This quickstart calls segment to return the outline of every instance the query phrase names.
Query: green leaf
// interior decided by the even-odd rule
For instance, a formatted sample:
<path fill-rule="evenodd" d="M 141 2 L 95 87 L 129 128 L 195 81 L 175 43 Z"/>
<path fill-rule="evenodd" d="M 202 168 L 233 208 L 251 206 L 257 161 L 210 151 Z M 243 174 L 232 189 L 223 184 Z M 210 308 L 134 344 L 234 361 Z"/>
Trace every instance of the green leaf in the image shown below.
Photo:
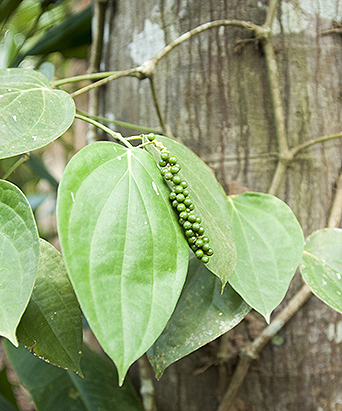
<path fill-rule="evenodd" d="M 14 408 L 12 404 L 4 397 L 0 394 L 0 410 L 3 411 L 14 411 L 18 410 L 18 408 Z"/>
<path fill-rule="evenodd" d="M 37 230 L 31 209 L 26 198 L 20 190 L 12 184 L 4 180 L 0 180 L 0 335 L 7 337 L 13 344 L 17 345 L 16 330 L 21 317 L 28 303 L 33 287 L 37 271 L 39 256 L 39 242 Z"/>
<path fill-rule="evenodd" d="M 230 226 L 230 217 L 226 205 L 226 196 L 222 188 L 216 180 L 208 166 L 201 160 L 190 150 L 182 144 L 163 136 L 156 136 L 156 140 L 161 142 L 171 153 L 177 157 L 182 168 L 179 174 L 188 182 L 189 188 L 190 196 L 195 206 L 194 212 L 202 218 L 202 225 L 205 229 L 205 233 L 210 239 L 210 243 L 214 253 L 210 258 L 207 268 L 222 280 L 222 289 L 234 270 L 236 263 L 236 250 Z M 153 145 L 144 146 L 153 156 L 157 162 L 160 158 L 160 150 Z"/>
<path fill-rule="evenodd" d="M 91 351 L 88 347 L 84 345 L 81 365 L 85 378 L 83 379 L 71 372 L 53 366 L 41 360 L 33 355 L 21 345 L 17 348 L 13 347 L 8 341 L 4 341 L 6 353 L 21 383 L 29 392 L 35 404 L 37 411 L 87 411 L 91 410 L 130 411 L 143 411 L 136 397 L 130 382 L 126 381 L 123 387 L 118 388 L 117 373 L 112 362 L 107 358 Z"/>
<path fill-rule="evenodd" d="M 300 266 L 300 270 L 303 278 L 316 296 L 328 305 L 342 314 L 342 230 L 335 228 L 327 228 L 329 229 L 319 230 L 310 235 L 306 240 L 302 262 Z"/>
<path fill-rule="evenodd" d="M 94 333 L 105 351 L 114 361 L 118 369 L 121 384 L 129 366 L 149 348 L 163 330 L 174 309 L 185 280 L 188 262 L 188 247 L 168 199 L 168 191 L 150 155 L 141 149 L 128 149 L 112 142 L 98 142 L 84 148 L 72 158 L 65 170 L 59 189 L 57 204 L 57 216 L 62 252 L 69 274 L 82 309 Z"/>
<path fill-rule="evenodd" d="M 223 294 L 221 294 L 221 284 L 219 279 L 213 276 L 209 270 L 193 255 L 190 259 L 188 274 L 182 293 L 175 310 L 162 334 L 150 349 L 147 354 L 157 378 L 160 378 L 167 367 L 176 361 L 222 335 L 238 324 L 248 313 L 251 309 L 229 285 L 226 286 Z"/>
<path fill-rule="evenodd" d="M 82 318 L 80 309 L 61 256 L 55 248 L 44 240 L 40 240 L 40 256 L 37 277 L 31 298 L 17 330 L 17 337 L 21 344 L 30 349 L 32 353 L 49 362 L 60 367 L 68 369 L 82 375 L 80 367 L 80 361 L 82 345 Z"/>
<path fill-rule="evenodd" d="M 4 367 L 0 372 L 0 409 L 1 411 L 5 411 L 7 408 L 5 408 L 5 403 L 7 407 L 9 407 L 10 406 L 15 408 L 8 408 L 9 409 L 19 409 L 14 395 L 13 388 L 12 384 L 9 381 L 7 375 L 7 368 L 5 365 Z"/>
<path fill-rule="evenodd" d="M 59 90 L 52 90 L 48 81 L 44 75 L 35 71 L 26 69 L 14 68 L 12 69 L 0 69 L 0 158 L 5 158 L 37 149 L 45 146 L 63 134 L 70 126 L 74 120 L 75 106 L 72 98 L 66 92 Z"/>
<path fill-rule="evenodd" d="M 301 228 L 295 216 L 289 207 L 282 200 L 267 194 L 249 192 L 238 196 L 228 198 L 227 203 L 232 222 L 232 229 L 237 249 L 238 260 L 234 274 L 230 277 L 229 282 L 236 291 L 242 296 L 245 301 L 264 316 L 268 322 L 272 311 L 284 298 L 290 282 L 302 257 L 304 240 Z"/>

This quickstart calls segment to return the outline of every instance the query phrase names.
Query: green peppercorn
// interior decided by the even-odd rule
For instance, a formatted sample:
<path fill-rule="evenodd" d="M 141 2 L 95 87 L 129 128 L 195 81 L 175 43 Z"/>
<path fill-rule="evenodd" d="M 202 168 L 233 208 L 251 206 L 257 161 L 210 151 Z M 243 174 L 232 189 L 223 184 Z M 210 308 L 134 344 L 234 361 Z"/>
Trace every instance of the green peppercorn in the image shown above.
<path fill-rule="evenodd" d="M 184 180 L 179 184 L 184 188 L 188 187 L 188 183 Z"/>
<path fill-rule="evenodd" d="M 196 244 L 200 249 L 203 245 L 203 240 L 201 239 L 197 239 Z"/>
<path fill-rule="evenodd" d="M 193 237 L 188 238 L 188 242 L 191 244 L 194 244 L 196 242 L 197 238 L 196 236 L 191 236 Z"/>
<path fill-rule="evenodd" d="M 185 199 L 184 195 L 181 193 L 179 194 L 177 194 L 176 198 L 178 202 L 182 203 Z"/>
<path fill-rule="evenodd" d="M 210 248 L 210 249 L 206 251 L 206 253 L 209 257 L 210 256 L 213 254 L 213 250 Z"/>
<path fill-rule="evenodd" d="M 184 219 L 185 221 L 188 217 L 188 213 L 185 211 L 184 211 L 180 213 L 179 216 L 179 217 Z"/>
<path fill-rule="evenodd" d="M 181 181 L 181 177 L 177 175 L 174 175 L 172 180 L 175 185 L 179 185 L 179 184 Z M 186 195 L 188 195 L 187 193 Z"/>
<path fill-rule="evenodd" d="M 190 211 L 194 210 L 195 207 L 193 203 L 188 206 L 188 207 Z"/>
<path fill-rule="evenodd" d="M 175 156 L 170 156 L 169 159 L 169 163 L 172 165 L 176 164 L 178 160 L 177 159 Z"/>
<path fill-rule="evenodd" d="M 204 243 L 203 246 L 202 245 L 202 249 L 206 254 L 207 252 L 207 251 L 211 249 L 210 244 L 208 243 Z M 204 242 L 203 237 L 202 240 Z"/>
<path fill-rule="evenodd" d="M 170 153 L 165 151 L 163 152 L 161 152 L 161 159 L 167 161 L 169 159 L 170 155 Z"/>
<path fill-rule="evenodd" d="M 198 249 L 195 253 L 196 257 L 199 259 L 201 259 L 202 258 L 204 254 L 202 250 L 200 249 Z M 197 246 L 197 243 L 196 244 Z"/>
<path fill-rule="evenodd" d="M 199 232 L 198 231 L 200 227 L 200 224 L 196 222 L 194 223 L 193 224 L 193 229 L 195 232 Z"/>
<path fill-rule="evenodd" d="M 185 233 L 186 237 L 192 237 L 194 234 L 193 230 L 189 229 L 190 230 L 186 230 Z"/>
<path fill-rule="evenodd" d="M 192 250 L 194 251 L 198 250 L 198 247 L 194 244 L 192 244 L 191 247 Z"/>
<path fill-rule="evenodd" d="M 178 222 L 179 222 L 180 225 L 184 225 L 183 224 L 185 220 L 183 218 L 179 218 Z"/>
<path fill-rule="evenodd" d="M 151 133 L 147 135 L 147 137 L 149 141 L 153 141 L 155 139 L 155 135 L 152 133 Z"/>
<path fill-rule="evenodd" d="M 209 262 L 209 257 L 205 255 L 201 258 L 201 261 L 205 264 Z"/>
<path fill-rule="evenodd" d="M 196 221 L 196 216 L 193 214 L 189 214 L 188 218 L 188 222 L 189 220 L 192 224 L 193 223 Z"/>
<path fill-rule="evenodd" d="M 204 243 L 209 243 L 209 238 L 207 236 L 203 236 L 202 239 Z"/>
<path fill-rule="evenodd" d="M 161 159 L 160 161 L 159 159 L 159 163 L 158 163 L 160 167 L 165 167 L 167 165 L 167 161 Z"/>
<path fill-rule="evenodd" d="M 184 189 L 183 192 L 183 193 L 185 196 L 189 196 L 190 193 L 188 189 Z"/>
<path fill-rule="evenodd" d="M 163 167 L 160 171 L 162 175 L 162 176 L 166 176 L 164 175 L 168 172 L 168 168 L 166 166 L 164 169 Z"/>
<path fill-rule="evenodd" d="M 174 208 L 178 206 L 178 204 L 179 204 L 177 200 L 175 200 L 177 199 L 173 200 L 172 205 Z"/>
<path fill-rule="evenodd" d="M 202 221 L 201 217 L 197 216 L 196 218 L 196 222 L 199 223 L 203 222 Z"/>
<path fill-rule="evenodd" d="M 177 174 L 179 172 L 179 168 L 175 166 L 171 166 L 170 171 L 172 174 Z"/>
<path fill-rule="evenodd" d="M 178 194 L 183 192 L 183 187 L 179 185 L 177 185 L 174 189 L 174 191 Z"/>
<path fill-rule="evenodd" d="M 182 203 L 179 203 L 176 208 L 177 208 L 178 212 L 182 212 L 186 210 L 186 206 Z"/>
<path fill-rule="evenodd" d="M 170 172 L 166 172 L 164 176 L 165 179 L 168 180 L 172 179 L 173 178 L 173 174 Z"/>
<path fill-rule="evenodd" d="M 204 229 L 201 225 L 198 231 L 198 234 L 201 235 L 203 234 L 205 230 Z"/>
<path fill-rule="evenodd" d="M 191 199 L 190 197 L 186 197 L 184 201 L 184 203 L 186 207 L 190 208 L 190 205 L 193 204 Z"/>
<path fill-rule="evenodd" d="M 188 230 L 191 229 L 192 225 L 189 221 L 185 221 L 183 224 L 184 229 Z"/>
<path fill-rule="evenodd" d="M 169 199 L 172 200 L 172 201 L 176 199 L 177 195 L 173 190 L 169 195 Z"/>

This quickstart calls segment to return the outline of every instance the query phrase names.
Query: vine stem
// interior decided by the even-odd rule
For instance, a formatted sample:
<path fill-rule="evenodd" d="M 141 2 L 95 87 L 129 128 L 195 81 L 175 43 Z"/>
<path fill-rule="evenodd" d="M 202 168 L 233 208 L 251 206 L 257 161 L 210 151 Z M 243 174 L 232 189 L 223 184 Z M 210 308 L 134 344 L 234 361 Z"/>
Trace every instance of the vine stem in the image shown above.
<path fill-rule="evenodd" d="M 65 84 L 89 80 L 89 81 L 102 79 L 105 78 L 119 74 L 122 71 L 107 71 L 109 72 L 90 73 L 83 75 L 75 76 L 58 80 L 52 81 L 50 83 L 53 88 L 57 87 Z"/>
<path fill-rule="evenodd" d="M 30 157 L 29 153 L 24 153 L 5 173 L 2 177 L 3 180 L 6 180 L 19 166 L 27 161 L 28 161 L 29 157 Z"/>
<path fill-rule="evenodd" d="M 141 384 L 140 389 L 140 393 L 142 398 L 144 410 L 147 411 L 157 411 L 157 410 L 154 398 L 154 387 L 153 382 L 151 376 L 151 369 L 150 364 L 145 354 L 139 358 L 138 363 L 140 378 L 140 382 Z"/>
<path fill-rule="evenodd" d="M 157 113 L 159 119 L 160 125 L 164 133 L 166 132 L 166 126 L 162 116 L 159 103 L 156 92 L 154 81 L 153 77 L 152 76 L 149 78 L 150 82 L 151 90 L 154 103 Z"/>
<path fill-rule="evenodd" d="M 134 147 L 119 133 L 117 133 L 100 123 L 92 119 L 85 116 L 79 114 L 75 114 L 75 118 L 85 121 L 101 129 L 105 132 L 109 134 L 116 140 L 120 142 L 126 146 L 127 148 L 131 149 Z"/>

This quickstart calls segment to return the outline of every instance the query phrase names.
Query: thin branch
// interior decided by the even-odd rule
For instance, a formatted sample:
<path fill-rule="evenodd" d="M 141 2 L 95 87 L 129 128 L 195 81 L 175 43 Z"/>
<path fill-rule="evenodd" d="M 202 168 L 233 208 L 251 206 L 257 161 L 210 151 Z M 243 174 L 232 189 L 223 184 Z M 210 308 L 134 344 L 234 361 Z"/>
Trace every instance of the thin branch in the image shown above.
<path fill-rule="evenodd" d="M 76 76 L 62 79 L 53 81 L 50 82 L 51 86 L 54 87 L 54 88 L 65 84 L 89 80 L 89 81 L 102 79 L 119 74 L 122 71 L 107 71 L 109 72 L 90 73 L 83 75 Z"/>
<path fill-rule="evenodd" d="M 147 411 L 157 411 L 154 396 L 154 387 L 153 382 L 151 376 L 151 369 L 150 364 L 145 354 L 138 360 L 139 371 L 141 384 L 140 389 L 140 393 L 142 398 L 144 410 Z"/>
<path fill-rule="evenodd" d="M 278 0 L 270 0 L 269 7 L 266 18 L 265 25 L 266 26 L 270 28 L 272 27 L 273 21 L 275 16 L 278 3 Z"/>
<path fill-rule="evenodd" d="M 130 69 L 118 72 L 116 74 L 109 76 L 82 88 L 78 90 L 71 94 L 71 97 L 75 97 L 88 91 L 94 88 L 99 87 L 108 83 L 116 79 L 123 77 L 136 77 L 140 78 L 141 74 L 138 68 L 134 68 Z"/>
<path fill-rule="evenodd" d="M 144 126 L 140 126 L 135 124 L 125 122 L 117 120 L 110 120 L 104 117 L 98 116 L 92 116 L 85 112 L 78 109 L 77 108 L 77 113 L 87 117 L 88 118 L 101 122 L 103 122 L 117 125 L 118 126 L 148 133 L 160 134 L 161 130 L 156 128 L 152 128 Z"/>
<path fill-rule="evenodd" d="M 330 215 L 328 221 L 328 227 L 339 227 L 341 221 L 342 215 L 342 175 L 341 173 L 337 180 L 336 185 L 336 190 L 335 195 L 330 213 Z"/>
<path fill-rule="evenodd" d="M 83 116 L 79 114 L 75 114 L 75 118 L 85 121 L 101 129 L 105 132 L 112 136 L 114 139 L 120 142 L 130 149 L 134 147 L 119 133 L 114 132 L 114 131 L 100 123 L 90 118 Z"/>
<path fill-rule="evenodd" d="M 151 77 L 149 78 L 150 82 L 151 90 L 154 103 L 157 113 L 159 119 L 160 125 L 164 133 L 165 133 L 166 129 L 166 126 L 161 113 L 160 107 L 157 96 L 153 77 Z"/>
<path fill-rule="evenodd" d="M 340 138 L 342 137 L 342 133 L 338 133 L 338 134 L 329 135 L 320 137 L 316 139 L 312 139 L 305 142 L 295 147 L 294 147 L 290 150 L 293 156 L 295 156 L 298 152 L 315 144 L 327 141 L 334 139 Z"/>
<path fill-rule="evenodd" d="M 3 180 L 5 180 L 22 164 L 29 160 L 30 155 L 29 153 L 25 153 L 21 155 L 21 156 L 5 173 L 2 177 Z"/>
<path fill-rule="evenodd" d="M 288 164 L 288 162 L 282 161 L 278 161 L 278 163 L 273 178 L 271 185 L 268 191 L 268 194 L 275 195 L 276 195 L 279 189 L 281 183 L 286 172 Z"/>
<path fill-rule="evenodd" d="M 254 32 L 258 30 L 260 27 L 250 22 L 243 21 L 237 20 L 215 20 L 217 21 L 208 22 L 201 25 L 185 33 L 169 44 L 154 57 L 153 56 L 152 61 L 156 64 L 162 58 L 172 50 L 193 36 L 211 28 L 223 26 L 232 26 L 241 27 Z"/>

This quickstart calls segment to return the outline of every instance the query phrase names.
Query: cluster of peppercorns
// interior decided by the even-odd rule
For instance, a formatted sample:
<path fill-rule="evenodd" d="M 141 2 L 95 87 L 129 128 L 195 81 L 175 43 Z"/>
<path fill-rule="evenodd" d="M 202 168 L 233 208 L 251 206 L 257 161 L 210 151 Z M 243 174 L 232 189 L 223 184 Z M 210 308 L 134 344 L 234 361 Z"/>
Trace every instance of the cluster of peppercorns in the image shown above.
<path fill-rule="evenodd" d="M 172 184 L 172 190 L 169 196 L 172 205 L 177 212 L 179 217 L 179 224 L 183 227 L 185 235 L 190 246 L 198 259 L 199 259 L 204 263 L 209 263 L 209 257 L 214 253 L 210 246 L 208 236 L 203 236 L 205 229 L 201 226 L 202 218 L 192 213 L 195 207 L 190 197 L 188 187 L 188 183 L 179 176 L 179 172 L 181 168 L 176 157 L 170 154 L 164 146 L 161 150 L 160 159 L 158 164 L 162 175 L 165 180 Z M 153 135 L 149 135 L 148 138 L 151 141 L 155 140 Z"/>

